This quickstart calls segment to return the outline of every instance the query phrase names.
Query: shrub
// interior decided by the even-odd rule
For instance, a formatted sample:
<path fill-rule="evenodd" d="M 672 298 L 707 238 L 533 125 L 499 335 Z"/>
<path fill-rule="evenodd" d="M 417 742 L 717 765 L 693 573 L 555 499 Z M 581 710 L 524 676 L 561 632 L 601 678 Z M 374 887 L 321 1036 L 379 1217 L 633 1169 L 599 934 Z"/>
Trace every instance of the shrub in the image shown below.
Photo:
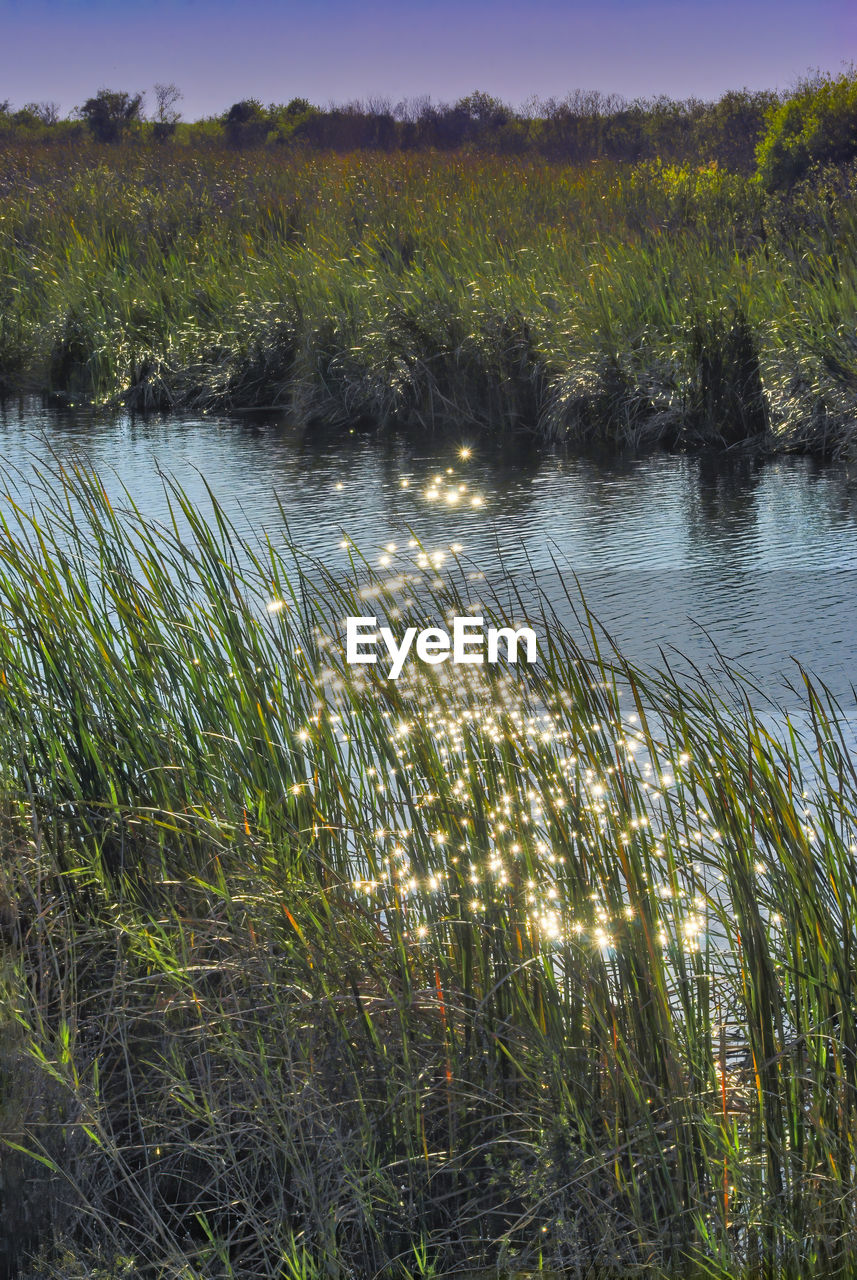
<path fill-rule="evenodd" d="M 256 99 L 245 99 L 233 104 L 223 118 L 223 123 L 227 139 L 231 146 L 238 147 L 257 146 L 263 143 L 270 128 L 270 120 L 260 101 Z"/>
<path fill-rule="evenodd" d="M 143 93 L 132 95 L 124 91 L 112 91 L 101 87 L 93 98 L 88 99 L 80 109 L 80 114 L 85 120 L 94 138 L 99 141 L 113 143 L 118 142 L 127 131 L 130 125 L 142 119 Z"/>
<path fill-rule="evenodd" d="M 766 132 L 757 150 L 757 177 L 769 191 L 790 187 L 815 165 L 844 163 L 857 156 L 857 73 L 852 69 L 838 77 L 818 76 L 801 84 L 795 94 L 770 112 Z"/>

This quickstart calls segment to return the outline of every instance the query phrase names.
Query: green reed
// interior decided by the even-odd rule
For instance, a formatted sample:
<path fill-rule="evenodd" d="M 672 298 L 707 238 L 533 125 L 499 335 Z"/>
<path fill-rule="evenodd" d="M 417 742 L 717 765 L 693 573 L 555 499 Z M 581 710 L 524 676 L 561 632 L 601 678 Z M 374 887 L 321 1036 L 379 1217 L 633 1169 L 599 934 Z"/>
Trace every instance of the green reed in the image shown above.
<path fill-rule="evenodd" d="M 765 195 L 751 180 L 711 167 L 591 165 L 584 170 L 535 160 L 433 155 L 335 155 L 88 147 L 7 148 L 0 197 L 0 386 L 9 391 L 52 391 L 73 402 L 124 403 L 136 408 L 216 410 L 275 405 L 300 422 L 488 426 L 608 443 L 744 443 L 848 453 L 854 416 L 854 191 L 846 175 L 794 191 L 787 201 Z"/>
<path fill-rule="evenodd" d="M 279 535 L 241 536 L 215 503 L 203 514 L 169 481 L 170 519 L 160 524 L 110 500 L 96 475 L 57 465 L 35 479 L 37 518 L 7 503 L 0 549 L 0 781 L 4 854 L 0 866 L 2 1231 L 6 1257 L 32 1276 L 296 1277 L 461 1274 L 825 1276 L 852 1274 L 855 1215 L 855 866 L 857 775 L 838 707 L 808 685 L 801 729 L 784 719 L 780 737 L 763 724 L 737 678 L 731 693 L 628 666 L 592 624 L 573 635 L 549 615 L 531 619 L 543 638 L 539 665 L 453 678 L 411 666 L 397 683 L 343 662 L 343 618 L 397 608 L 417 625 L 473 606 L 466 564 L 436 565 L 419 547 L 379 576 L 350 549 L 339 571 L 307 561 Z M 496 621 L 507 615 L 489 592 L 480 605 Z"/>

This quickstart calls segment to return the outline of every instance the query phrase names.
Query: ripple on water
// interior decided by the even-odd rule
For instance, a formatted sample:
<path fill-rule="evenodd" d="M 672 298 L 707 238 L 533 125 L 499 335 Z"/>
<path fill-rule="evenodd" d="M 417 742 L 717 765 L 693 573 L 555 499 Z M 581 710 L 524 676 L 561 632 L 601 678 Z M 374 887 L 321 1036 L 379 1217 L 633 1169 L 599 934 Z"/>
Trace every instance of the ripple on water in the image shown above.
<path fill-rule="evenodd" d="M 590 607 L 637 662 L 657 662 L 660 649 L 677 650 L 707 667 L 715 645 L 773 691 L 783 690 L 797 660 L 823 678 L 837 694 L 847 695 L 857 663 L 857 483 L 848 468 L 785 457 L 766 463 L 660 455 L 604 459 L 578 458 L 561 449 L 485 441 L 297 434 L 270 420 L 253 423 L 225 419 L 102 417 L 8 407 L 0 413 L 0 445 L 7 485 L 21 493 L 35 461 L 53 449 L 60 459 L 79 457 L 99 471 L 112 497 L 125 485 L 144 514 L 163 519 L 168 509 L 159 467 L 173 475 L 195 502 L 206 505 L 208 484 L 242 533 L 265 530 L 276 541 L 290 539 L 330 567 L 348 562 L 343 533 L 375 564 L 386 555 L 388 567 L 416 539 L 438 573 L 448 572 L 461 556 L 471 577 L 504 575 L 529 599 L 541 591 L 564 619 L 570 619 L 579 581 Z"/>

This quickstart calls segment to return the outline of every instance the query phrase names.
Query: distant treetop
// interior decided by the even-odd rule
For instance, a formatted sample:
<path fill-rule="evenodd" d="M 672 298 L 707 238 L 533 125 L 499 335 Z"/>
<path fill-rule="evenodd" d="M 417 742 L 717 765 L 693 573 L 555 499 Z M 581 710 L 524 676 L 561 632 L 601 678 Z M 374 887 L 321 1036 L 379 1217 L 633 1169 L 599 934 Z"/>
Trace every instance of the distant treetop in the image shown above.
<path fill-rule="evenodd" d="M 532 97 L 518 110 L 478 88 L 452 104 L 434 102 L 427 96 L 392 103 L 382 96 L 319 108 L 302 96 L 266 106 L 256 97 L 242 98 L 213 118 L 183 123 L 178 105 L 183 94 L 175 84 L 155 83 L 153 115 L 145 119 L 143 93 L 101 88 L 76 111 L 77 120 L 62 120 L 56 102 L 28 103 L 17 109 L 0 100 L 0 135 L 44 141 L 86 133 L 98 143 L 113 144 L 129 139 L 195 146 L 224 144 L 237 149 L 284 145 L 335 151 L 361 150 L 474 149 L 508 155 L 531 154 L 562 162 L 585 164 L 595 160 L 703 165 L 713 162 L 725 169 L 751 174 L 769 191 L 788 188 L 813 170 L 857 158 L 857 72 L 853 66 L 838 76 L 815 72 L 789 92 L 731 90 L 713 103 L 691 98 L 680 102 L 664 96 L 628 101 L 618 96 L 578 89 L 561 99 Z"/>

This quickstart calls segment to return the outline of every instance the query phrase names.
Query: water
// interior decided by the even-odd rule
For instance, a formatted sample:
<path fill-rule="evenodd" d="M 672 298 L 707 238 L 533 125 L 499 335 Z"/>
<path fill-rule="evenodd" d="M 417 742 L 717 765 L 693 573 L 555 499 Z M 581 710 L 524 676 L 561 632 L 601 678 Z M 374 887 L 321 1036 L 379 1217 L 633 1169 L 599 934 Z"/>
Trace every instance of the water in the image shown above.
<path fill-rule="evenodd" d="M 60 459 L 83 459 L 98 470 L 112 498 L 125 485 L 143 512 L 160 519 L 167 511 L 159 467 L 170 472 L 201 505 L 207 504 L 206 482 L 243 532 L 264 529 L 276 540 L 290 538 L 329 565 L 347 561 L 340 544 L 345 530 L 372 563 L 378 564 L 392 541 L 400 551 L 412 532 L 430 552 L 460 546 L 472 569 L 511 575 L 527 595 L 535 584 L 570 619 L 566 590 L 576 597 L 576 576 L 594 613 L 637 663 L 656 664 L 661 650 L 680 653 L 704 670 L 716 671 L 716 649 L 740 664 L 774 698 L 787 701 L 799 662 L 847 700 L 857 665 L 857 469 L 794 457 L 765 462 L 662 455 L 600 459 L 576 457 L 564 449 L 463 437 L 455 441 L 416 436 L 379 439 L 357 434 L 295 434 L 273 418 L 245 419 L 100 417 L 9 405 L 0 410 L 0 455 L 5 461 L 5 484 L 21 492 L 23 476 L 52 449 Z"/>

